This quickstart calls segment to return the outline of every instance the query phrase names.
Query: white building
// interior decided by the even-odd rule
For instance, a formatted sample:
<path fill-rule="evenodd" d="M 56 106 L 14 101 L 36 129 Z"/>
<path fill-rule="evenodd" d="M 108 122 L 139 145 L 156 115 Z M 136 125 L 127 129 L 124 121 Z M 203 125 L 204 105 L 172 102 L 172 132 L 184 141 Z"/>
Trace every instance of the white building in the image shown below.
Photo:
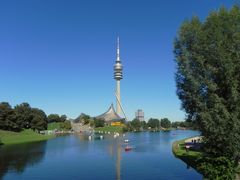
<path fill-rule="evenodd" d="M 143 110 L 139 109 L 138 109 L 135 114 L 135 118 L 141 121 L 144 121 L 144 114 Z"/>

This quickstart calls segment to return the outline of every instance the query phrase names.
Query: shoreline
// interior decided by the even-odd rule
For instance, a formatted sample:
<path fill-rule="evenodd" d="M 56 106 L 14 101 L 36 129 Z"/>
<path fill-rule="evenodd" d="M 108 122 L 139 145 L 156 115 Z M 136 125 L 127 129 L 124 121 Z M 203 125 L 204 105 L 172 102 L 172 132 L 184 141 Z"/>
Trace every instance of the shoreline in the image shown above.
<path fill-rule="evenodd" d="M 185 141 L 191 140 L 192 138 L 196 138 L 197 136 L 194 137 L 191 137 L 175 141 L 172 144 L 172 151 L 175 157 L 181 160 L 187 164 L 187 165 L 192 167 L 194 169 L 199 173 L 201 174 L 201 173 L 197 168 L 197 159 L 201 157 L 203 152 L 190 150 L 186 151 L 185 146 Z"/>

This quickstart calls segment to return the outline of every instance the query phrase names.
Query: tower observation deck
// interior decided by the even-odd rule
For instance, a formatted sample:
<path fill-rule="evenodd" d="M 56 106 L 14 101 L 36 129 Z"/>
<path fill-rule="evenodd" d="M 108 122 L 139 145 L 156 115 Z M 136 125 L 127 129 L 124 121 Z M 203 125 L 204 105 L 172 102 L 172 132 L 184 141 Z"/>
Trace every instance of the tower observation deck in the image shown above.
<path fill-rule="evenodd" d="M 114 79 L 118 81 L 120 81 L 122 78 L 122 73 L 123 67 L 121 63 L 120 56 L 120 52 L 119 41 L 119 37 L 117 40 L 117 55 L 114 67 Z"/>

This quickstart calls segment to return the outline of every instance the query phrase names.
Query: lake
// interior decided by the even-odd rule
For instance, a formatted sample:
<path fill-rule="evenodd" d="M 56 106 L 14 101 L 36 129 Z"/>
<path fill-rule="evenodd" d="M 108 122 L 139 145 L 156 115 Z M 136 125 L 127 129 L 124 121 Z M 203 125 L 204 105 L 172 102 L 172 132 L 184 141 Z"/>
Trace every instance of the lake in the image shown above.
<path fill-rule="evenodd" d="M 128 179 L 133 180 L 146 179 L 154 179 L 173 180 L 177 179 L 188 180 L 193 180 L 202 179 L 202 175 L 198 173 L 193 169 L 189 167 L 182 161 L 174 157 L 172 150 L 172 143 L 176 140 L 198 135 L 199 131 L 181 130 L 175 130 L 166 132 L 153 132 L 127 133 L 125 138 L 129 139 L 131 145 L 134 149 L 125 153 L 123 138 L 114 139 L 114 138 L 107 136 L 102 140 L 95 140 L 89 141 L 84 135 L 75 135 L 63 136 L 41 142 L 4 146 L 0 147 L 0 179 L 12 180 L 21 179 L 25 180 L 32 179 L 76 179 L 89 180 Z"/>

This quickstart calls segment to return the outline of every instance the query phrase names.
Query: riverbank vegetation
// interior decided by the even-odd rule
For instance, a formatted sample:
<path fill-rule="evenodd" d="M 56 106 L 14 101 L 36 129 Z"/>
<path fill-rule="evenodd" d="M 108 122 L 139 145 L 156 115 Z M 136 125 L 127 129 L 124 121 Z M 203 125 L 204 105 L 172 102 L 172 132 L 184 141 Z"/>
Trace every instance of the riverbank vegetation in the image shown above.
<path fill-rule="evenodd" d="M 48 123 L 47 130 L 71 130 L 71 123 L 68 119 L 67 121 L 67 117 L 66 115 L 62 115 L 60 116 L 57 114 L 50 114 L 48 117 Z"/>
<path fill-rule="evenodd" d="M 240 52 L 240 6 L 235 6 L 228 10 L 225 8 L 221 8 L 217 11 L 212 12 L 203 22 L 197 17 L 193 17 L 190 21 L 186 21 L 182 24 L 175 42 L 175 47 L 174 51 L 177 67 L 176 79 L 177 89 L 177 93 L 182 103 L 182 107 L 186 112 L 188 121 L 196 123 L 204 138 L 204 144 L 203 149 L 204 155 L 199 166 L 204 177 L 211 179 L 234 179 L 234 169 L 237 167 L 240 160 L 240 97 Z"/>
<path fill-rule="evenodd" d="M 48 123 L 47 131 L 48 130 L 65 130 L 63 131 L 67 130 L 71 130 L 71 122 L 66 120 L 67 121 L 61 122 L 54 122 Z"/>
<path fill-rule="evenodd" d="M 12 108 L 9 103 L 5 102 L 1 102 L 3 103 L 0 103 L 0 129 L 10 131 L 20 132 L 24 129 L 31 129 L 39 131 L 41 130 L 45 130 L 47 127 L 47 117 L 43 110 L 37 108 L 33 108 L 27 103 L 23 103 Z"/>
<path fill-rule="evenodd" d="M 202 157 L 202 152 L 200 151 L 196 151 L 190 150 L 186 151 L 185 144 L 185 139 L 182 140 L 176 141 L 175 141 L 172 146 L 172 150 L 175 156 L 181 159 L 189 165 L 194 168 L 197 169 L 198 161 L 199 158 Z"/>
<path fill-rule="evenodd" d="M 49 139 L 54 137 L 54 135 L 42 135 L 30 129 L 26 129 L 28 130 L 23 130 L 20 132 L 16 132 L 10 131 L 0 130 L 0 140 L 4 145 L 15 144 L 25 143 L 30 142 L 41 141 Z"/>
<path fill-rule="evenodd" d="M 33 108 L 27 103 L 23 103 L 12 107 L 9 103 L 5 102 L 0 102 L 0 129 L 1 131 L 0 136 L 2 144 L 11 144 L 16 143 L 29 142 L 43 140 L 50 138 L 51 136 L 37 134 L 41 131 L 45 130 L 49 127 L 50 128 L 58 127 L 61 129 L 67 130 L 71 129 L 70 121 L 67 121 L 65 115 L 60 116 L 56 114 L 51 114 L 47 116 L 44 111 L 38 108 Z M 47 123 L 55 123 L 49 125 Z"/>
<path fill-rule="evenodd" d="M 160 120 L 155 118 L 151 118 L 147 121 L 149 122 L 143 121 L 141 121 L 137 119 L 133 119 L 132 121 L 128 121 L 126 124 L 126 127 L 128 131 L 144 131 L 149 130 L 156 131 L 164 129 L 166 129 L 166 130 L 171 128 L 171 123 L 169 119 L 165 118 L 164 118 Z"/>
<path fill-rule="evenodd" d="M 204 151 L 201 150 L 203 149 L 195 150 L 190 149 L 186 150 L 186 148 L 185 139 L 177 141 L 175 141 L 172 145 L 172 150 L 174 155 L 178 158 L 185 162 L 188 165 L 192 167 L 202 174 L 209 179 L 235 179 L 235 173 L 239 173 L 239 168 L 238 166 L 234 167 L 234 162 L 223 156 L 222 156 L 215 158 L 207 156 L 206 155 Z"/>
<path fill-rule="evenodd" d="M 156 131 L 163 130 L 180 129 L 197 129 L 196 125 L 192 122 L 188 122 L 182 121 L 172 122 L 167 118 L 163 118 L 159 120 L 160 119 L 154 118 L 150 118 L 147 122 L 145 121 L 141 121 L 137 119 L 133 119 L 132 121 L 128 121 L 126 124 L 126 127 L 127 131 Z"/>

